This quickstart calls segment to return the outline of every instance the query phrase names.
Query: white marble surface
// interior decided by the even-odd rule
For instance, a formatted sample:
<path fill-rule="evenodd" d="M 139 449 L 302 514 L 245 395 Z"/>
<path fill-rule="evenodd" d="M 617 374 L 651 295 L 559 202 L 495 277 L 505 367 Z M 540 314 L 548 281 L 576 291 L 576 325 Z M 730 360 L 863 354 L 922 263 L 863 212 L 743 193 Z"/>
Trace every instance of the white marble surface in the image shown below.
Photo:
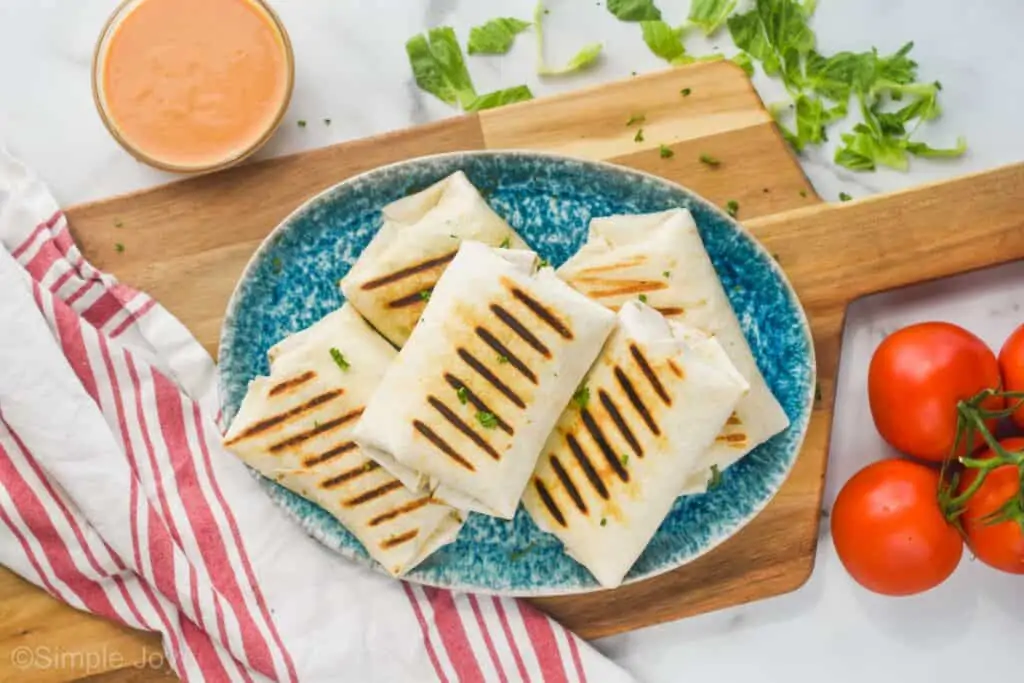
<path fill-rule="evenodd" d="M 878 598 L 858 588 L 844 575 L 825 530 L 811 581 L 795 594 L 600 641 L 597 645 L 645 681 L 809 681 L 950 682 L 970 679 L 981 663 L 993 671 L 985 677 L 1013 680 L 1020 672 L 1018 648 L 1024 628 L 1024 579 L 998 575 L 966 557 L 951 581 L 929 594 L 898 600 Z M 822 197 L 834 199 L 840 191 L 862 196 L 1024 160 L 1024 139 L 1019 122 L 1022 91 L 1019 70 L 1024 53 L 1018 30 L 1024 25 L 1024 4 L 1017 0 L 821 0 L 814 23 L 823 52 L 876 46 L 887 52 L 912 39 L 923 80 L 941 79 L 946 115 L 929 129 L 928 140 L 945 145 L 965 133 L 971 152 L 952 163 L 914 161 L 910 173 L 851 174 L 831 164 L 831 148 L 810 154 L 802 163 Z M 287 123 L 262 154 L 275 155 L 382 132 L 453 115 L 453 110 L 414 89 L 403 50 L 404 40 L 432 25 L 451 24 L 464 40 L 470 26 L 499 15 L 529 17 L 533 0 L 274 0 L 294 41 L 298 61 L 296 91 Z M 0 139 L 44 176 L 66 205 L 160 183 L 168 178 L 129 159 L 106 133 L 93 109 L 88 68 L 94 39 L 115 0 L 0 0 Z M 966 325 L 995 346 L 1024 318 L 1024 262 L 999 269 L 858 302 L 848 318 L 825 506 L 829 506 L 842 482 L 864 464 L 887 454 L 871 423 L 865 395 L 865 369 L 871 353 L 884 333 L 911 321 L 940 318 Z M 596 0 L 550 0 L 547 30 L 552 61 L 562 61 L 586 41 L 603 40 L 607 53 L 600 67 L 577 77 L 540 82 L 533 74 L 533 43 L 524 39 L 504 58 L 473 58 L 469 64 L 480 92 L 526 82 L 540 95 L 662 68 L 662 63 L 647 51 L 635 26 L 616 22 Z M 685 16 L 688 0 L 658 0 L 672 22 Z M 767 102 L 779 97 L 778 86 L 758 78 L 756 84 Z M 713 42 L 731 53 L 725 36 Z M 293 123 L 300 118 L 311 122 L 302 130 Z"/>

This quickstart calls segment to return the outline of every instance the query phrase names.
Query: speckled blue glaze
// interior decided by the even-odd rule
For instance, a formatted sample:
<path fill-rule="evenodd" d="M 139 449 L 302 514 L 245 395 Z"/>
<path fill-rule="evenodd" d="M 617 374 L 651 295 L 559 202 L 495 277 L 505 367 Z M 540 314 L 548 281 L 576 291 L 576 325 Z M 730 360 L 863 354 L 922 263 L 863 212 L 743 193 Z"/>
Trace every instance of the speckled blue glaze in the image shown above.
<path fill-rule="evenodd" d="M 795 461 L 806 431 L 814 396 L 815 364 L 808 326 L 799 302 L 774 259 L 745 231 L 718 208 L 679 186 L 654 176 L 617 166 L 528 152 L 470 152 L 421 158 L 375 170 L 329 189 L 294 212 L 266 240 L 247 267 L 230 302 L 222 331 L 219 374 L 224 419 L 232 419 L 251 379 L 268 371 L 266 352 L 273 344 L 319 319 L 343 303 L 337 284 L 380 226 L 381 207 L 460 169 L 539 254 L 557 266 L 567 260 L 583 243 L 591 217 L 655 212 L 681 206 L 690 210 L 766 380 L 788 414 L 792 425 L 725 472 L 722 485 L 706 495 L 681 497 L 625 580 L 632 582 L 665 572 L 695 559 L 735 533 L 761 511 L 779 489 Z M 549 595 L 598 590 L 598 585 L 586 570 L 566 555 L 556 538 L 539 530 L 522 508 L 511 522 L 473 513 L 457 539 L 407 575 L 411 581 L 463 590 L 520 595 Z M 259 478 L 271 497 L 319 541 L 348 557 L 378 568 L 357 540 L 324 510 L 266 479 Z"/>

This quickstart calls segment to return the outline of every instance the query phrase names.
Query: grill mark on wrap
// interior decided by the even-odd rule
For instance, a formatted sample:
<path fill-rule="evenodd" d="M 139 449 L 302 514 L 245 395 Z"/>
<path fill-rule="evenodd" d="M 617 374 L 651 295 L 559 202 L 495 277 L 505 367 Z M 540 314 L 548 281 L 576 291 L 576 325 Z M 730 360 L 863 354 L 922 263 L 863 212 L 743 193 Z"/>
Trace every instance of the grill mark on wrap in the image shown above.
<path fill-rule="evenodd" d="M 443 439 L 427 425 L 419 420 L 413 420 L 413 427 L 433 445 L 439 450 L 460 465 L 470 471 L 476 471 L 474 466 L 455 450 Z"/>
<path fill-rule="evenodd" d="M 588 480 L 600 496 L 606 500 L 609 498 L 609 493 L 603 482 L 581 446 L 573 434 L 567 434 L 566 441 L 570 449 L 578 463 L 583 470 Z"/>
<path fill-rule="evenodd" d="M 425 304 L 430 292 L 432 292 L 432 288 L 428 287 L 391 301 L 386 304 L 388 308 L 393 309 L 403 308 L 420 304 Z M 427 294 L 425 299 L 424 291 Z"/>
<path fill-rule="evenodd" d="M 497 450 L 448 407 L 436 397 L 432 395 L 428 397 L 428 402 L 436 411 L 459 431 L 471 440 L 482 450 L 488 454 L 491 458 L 497 461 L 500 460 L 500 455 Z"/>
<path fill-rule="evenodd" d="M 655 307 L 655 309 L 664 316 L 669 316 L 680 315 L 686 310 L 681 307 L 660 307 Z"/>
<path fill-rule="evenodd" d="M 670 357 L 667 362 L 671 371 L 675 374 L 677 378 L 681 379 L 685 379 L 685 374 L 682 368 Z"/>
<path fill-rule="evenodd" d="M 584 425 L 602 453 L 605 459 L 623 482 L 629 482 L 629 475 L 622 465 L 620 457 L 611 447 L 601 428 L 597 423 L 588 409 L 581 409 L 580 415 Z"/>
<path fill-rule="evenodd" d="M 445 255 L 431 259 L 425 260 L 417 264 L 400 269 L 389 274 L 374 279 L 364 283 L 361 287 L 364 291 L 368 291 L 401 281 L 409 277 L 430 269 L 448 264 L 455 256 L 456 252 L 453 251 Z"/>
<path fill-rule="evenodd" d="M 403 484 L 397 480 L 392 480 L 378 487 L 347 500 L 342 503 L 346 507 L 357 507 L 366 503 L 383 497 L 390 493 L 403 487 Z"/>
<path fill-rule="evenodd" d="M 503 307 L 497 304 L 491 304 L 490 309 L 495 316 L 532 348 L 542 355 L 546 358 L 550 358 L 552 354 L 546 345 L 539 339 L 515 317 Z"/>
<path fill-rule="evenodd" d="M 569 475 L 561 464 L 557 456 L 551 455 L 549 459 L 551 466 L 562 485 L 568 493 L 579 511 L 584 514 L 587 514 L 588 510 L 586 505 L 579 491 Z"/>
<path fill-rule="evenodd" d="M 535 477 L 534 480 L 534 486 L 541 500 L 554 519 L 563 527 L 567 526 L 565 518 L 558 506 L 553 499 L 546 487 L 540 479 Z"/>
<path fill-rule="evenodd" d="M 298 387 L 316 377 L 315 371 L 306 371 L 300 375 L 283 381 L 271 388 L 268 393 L 268 397 L 273 397 Z"/>
<path fill-rule="evenodd" d="M 660 380 L 639 348 L 634 344 L 630 344 L 630 351 L 633 358 L 652 387 L 665 404 L 670 406 L 672 402 L 670 397 L 666 391 Z"/>
<path fill-rule="evenodd" d="M 319 424 L 312 429 L 293 436 L 270 446 L 268 450 L 272 453 L 277 453 L 305 442 L 320 435 L 333 430 L 359 417 L 363 412 L 363 408 L 361 407 L 342 416 Z"/>
<path fill-rule="evenodd" d="M 614 280 L 610 281 L 603 281 L 607 288 L 602 289 L 593 289 L 586 292 L 587 295 L 593 298 L 604 298 L 658 291 L 667 288 L 667 284 L 661 281 L 643 280 Z"/>
<path fill-rule="evenodd" d="M 465 390 L 465 395 L 469 404 L 473 405 L 476 410 L 482 412 L 489 413 L 495 416 L 497 427 L 510 436 L 514 433 L 513 427 L 506 422 L 490 407 L 482 400 L 461 380 L 450 373 L 444 373 L 444 379 L 457 393 L 460 388 Z"/>
<path fill-rule="evenodd" d="M 422 497 L 386 512 L 380 514 L 370 520 L 368 524 L 372 527 L 388 521 L 394 520 L 400 516 L 419 509 L 423 507 L 430 501 L 430 497 Z"/>
<path fill-rule="evenodd" d="M 474 329 L 479 338 L 500 356 L 507 360 L 510 365 L 535 385 L 538 383 L 537 377 L 533 371 L 517 356 L 510 350 L 489 331 L 485 327 L 478 326 Z"/>
<path fill-rule="evenodd" d="M 357 444 L 350 441 L 338 445 L 318 455 L 309 457 L 303 460 L 303 465 L 308 468 L 312 468 L 332 460 L 348 452 L 357 448 Z"/>
<path fill-rule="evenodd" d="M 510 289 L 512 296 L 527 307 L 534 315 L 566 340 L 572 340 L 574 336 L 570 328 L 560 319 L 540 302 L 535 299 L 518 287 L 513 285 L 510 280 L 503 278 L 505 285 Z"/>
<path fill-rule="evenodd" d="M 607 392 L 602 388 L 598 393 L 600 402 L 620 433 L 629 445 L 634 454 L 639 457 L 643 457 L 643 450 L 631 429 L 618 408 Z"/>
<path fill-rule="evenodd" d="M 319 485 L 321 489 L 329 490 L 343 484 L 351 481 L 367 473 L 374 471 L 380 467 L 376 462 L 370 461 L 357 467 L 339 474 L 323 481 Z"/>
<path fill-rule="evenodd" d="M 461 359 L 475 371 L 478 375 L 489 383 L 519 408 L 525 410 L 525 402 L 506 384 L 485 366 L 472 354 L 464 348 L 459 348 L 457 353 Z"/>
<path fill-rule="evenodd" d="M 419 534 L 419 529 L 413 529 L 411 530 L 387 539 L 380 543 L 380 547 L 383 549 L 390 549 L 409 541 L 415 538 Z"/>
<path fill-rule="evenodd" d="M 261 420 L 250 426 L 224 445 L 232 445 L 249 438 L 259 435 L 305 414 L 339 397 L 345 392 L 341 389 L 336 389 L 318 395 L 282 413 Z"/>
<path fill-rule="evenodd" d="M 571 281 L 590 279 L 584 274 L 591 273 L 602 273 L 640 265 L 646 262 L 646 256 L 639 254 L 631 256 L 627 259 L 610 264 L 598 266 L 592 266 L 581 269 L 576 277 L 570 277 Z"/>
<path fill-rule="evenodd" d="M 727 420 L 726 424 L 731 425 L 737 425 L 742 424 L 742 420 L 734 411 Z"/>
<path fill-rule="evenodd" d="M 633 386 L 632 383 L 621 367 L 615 366 L 614 373 L 617 381 L 636 411 L 644 421 L 651 432 L 655 435 L 660 435 L 661 431 L 657 424 L 655 423 L 651 414 Z"/>

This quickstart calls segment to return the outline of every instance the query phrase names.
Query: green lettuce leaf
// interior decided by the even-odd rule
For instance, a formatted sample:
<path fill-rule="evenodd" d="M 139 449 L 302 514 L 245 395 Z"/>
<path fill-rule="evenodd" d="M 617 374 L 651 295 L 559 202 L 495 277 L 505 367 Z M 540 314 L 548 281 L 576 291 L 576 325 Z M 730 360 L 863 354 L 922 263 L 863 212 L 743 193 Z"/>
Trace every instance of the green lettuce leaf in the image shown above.
<path fill-rule="evenodd" d="M 524 21 L 514 18 L 496 18 L 478 27 L 473 27 L 470 32 L 467 50 L 469 54 L 504 54 L 509 51 L 517 34 L 524 31 L 531 26 L 531 22 Z"/>
<path fill-rule="evenodd" d="M 411 38 L 405 45 L 417 86 L 451 105 L 457 101 L 464 107 L 476 98 L 476 93 L 464 61 L 463 55 L 453 29 L 449 27 L 439 27 L 429 30 L 427 37 L 421 35 Z"/>
<path fill-rule="evenodd" d="M 498 107 L 513 103 L 525 101 L 533 99 L 533 95 L 528 86 L 524 85 L 514 87 L 493 92 L 478 96 L 477 98 L 466 107 L 466 111 L 474 112 Z"/>
<path fill-rule="evenodd" d="M 731 58 L 731 61 L 741 67 L 747 75 L 749 77 L 753 77 L 754 73 L 754 66 L 751 57 L 746 53 L 741 52 Z"/>
<path fill-rule="evenodd" d="M 795 0 L 755 0 L 755 6 L 746 13 L 734 14 L 728 18 L 727 24 L 736 46 L 762 62 L 765 73 L 771 76 L 780 75 L 788 89 L 795 94 L 799 91 L 802 78 L 802 62 L 805 56 L 813 50 L 816 38 L 807 23 L 809 16 L 803 5 Z"/>
<path fill-rule="evenodd" d="M 692 0 L 688 18 L 689 22 L 697 26 L 707 35 L 715 33 L 725 22 L 728 17 L 737 6 L 737 0 Z"/>
<path fill-rule="evenodd" d="M 620 20 L 625 21 L 641 21 L 660 20 L 662 17 L 660 10 L 654 5 L 653 0 L 607 0 L 607 9 Z"/>
<path fill-rule="evenodd" d="M 641 25 L 644 41 L 654 54 L 663 59 L 670 62 L 683 56 L 685 52 L 681 37 L 682 31 L 671 27 L 663 21 L 657 20 L 655 21 L 642 21 Z"/>
<path fill-rule="evenodd" d="M 594 43 L 584 46 L 565 66 L 558 68 L 554 68 L 543 66 L 539 70 L 540 75 L 563 75 L 581 71 L 591 66 L 595 63 L 602 51 L 603 47 L 601 43 Z"/>
<path fill-rule="evenodd" d="M 907 151 L 916 156 L 927 158 L 953 158 L 962 156 L 966 152 L 967 146 L 965 137 L 959 137 L 955 148 L 933 148 L 924 143 L 918 142 L 910 142 L 907 146 Z"/>

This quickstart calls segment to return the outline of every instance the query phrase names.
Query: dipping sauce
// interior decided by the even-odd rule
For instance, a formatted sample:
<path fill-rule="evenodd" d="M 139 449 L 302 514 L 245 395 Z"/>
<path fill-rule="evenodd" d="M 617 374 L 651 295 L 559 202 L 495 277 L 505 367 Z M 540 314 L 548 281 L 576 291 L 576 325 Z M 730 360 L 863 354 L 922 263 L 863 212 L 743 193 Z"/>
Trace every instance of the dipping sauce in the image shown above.
<path fill-rule="evenodd" d="M 94 92 L 104 123 L 123 146 L 141 160 L 164 169 L 178 171 L 210 170 L 234 163 L 259 148 L 276 129 L 290 99 L 293 69 L 291 48 L 281 23 L 260 0 L 134 0 L 123 5 L 111 20 L 97 50 L 93 76 Z"/>

